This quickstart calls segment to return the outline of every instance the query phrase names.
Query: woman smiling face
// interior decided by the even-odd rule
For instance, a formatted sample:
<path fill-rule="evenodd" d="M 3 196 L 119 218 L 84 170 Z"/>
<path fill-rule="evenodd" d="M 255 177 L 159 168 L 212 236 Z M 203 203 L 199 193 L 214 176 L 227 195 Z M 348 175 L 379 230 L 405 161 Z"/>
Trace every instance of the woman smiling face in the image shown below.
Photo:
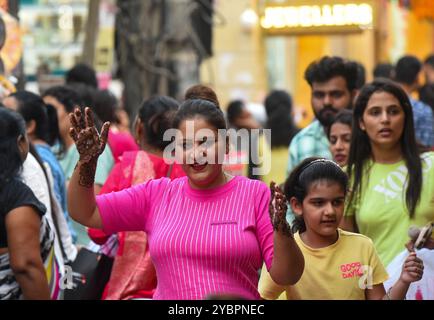
<path fill-rule="evenodd" d="M 182 167 L 188 177 L 191 187 L 198 189 L 207 189 L 219 186 L 226 183 L 226 177 L 222 169 L 223 160 L 226 148 L 225 138 L 219 137 L 217 129 L 202 117 L 197 116 L 192 119 L 188 119 L 181 122 L 178 128 L 179 130 L 176 139 L 176 152 L 178 160 L 182 160 Z"/>

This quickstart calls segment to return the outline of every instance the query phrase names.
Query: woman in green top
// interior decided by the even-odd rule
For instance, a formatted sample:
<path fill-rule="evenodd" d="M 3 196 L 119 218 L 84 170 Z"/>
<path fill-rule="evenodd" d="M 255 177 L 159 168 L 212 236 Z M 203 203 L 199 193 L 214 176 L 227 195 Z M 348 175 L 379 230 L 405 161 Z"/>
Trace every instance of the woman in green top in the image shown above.
<path fill-rule="evenodd" d="M 405 245 L 408 240 L 407 231 L 411 225 L 423 226 L 434 219 L 434 152 L 425 153 L 419 148 L 415 138 L 412 107 L 406 93 L 394 83 L 386 80 L 377 80 L 363 88 L 356 102 L 353 117 L 353 130 L 347 171 L 351 180 L 350 187 L 351 192 L 345 214 L 345 218 L 341 226 L 348 231 L 358 231 L 372 239 L 382 261 L 386 267 L 394 257 L 403 250 Z"/>

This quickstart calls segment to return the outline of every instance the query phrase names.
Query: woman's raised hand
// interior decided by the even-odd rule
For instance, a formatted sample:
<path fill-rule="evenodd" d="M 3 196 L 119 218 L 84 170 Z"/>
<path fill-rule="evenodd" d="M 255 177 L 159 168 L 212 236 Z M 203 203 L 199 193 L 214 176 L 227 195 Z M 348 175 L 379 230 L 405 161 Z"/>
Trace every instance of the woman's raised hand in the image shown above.
<path fill-rule="evenodd" d="M 69 132 L 76 145 L 80 157 L 80 161 L 86 163 L 97 159 L 104 150 L 107 142 L 110 122 L 105 122 L 102 127 L 100 135 L 95 127 L 91 109 L 86 106 L 84 115 L 79 108 L 76 108 L 73 113 L 69 114 L 71 125 L 71 127 Z"/>
<path fill-rule="evenodd" d="M 287 201 L 285 196 L 281 190 L 280 187 L 275 184 L 275 182 L 271 182 L 270 187 L 271 193 L 271 197 L 269 207 L 269 212 L 274 231 L 280 231 L 288 235 L 292 235 L 289 224 L 286 219 L 287 205 Z"/>

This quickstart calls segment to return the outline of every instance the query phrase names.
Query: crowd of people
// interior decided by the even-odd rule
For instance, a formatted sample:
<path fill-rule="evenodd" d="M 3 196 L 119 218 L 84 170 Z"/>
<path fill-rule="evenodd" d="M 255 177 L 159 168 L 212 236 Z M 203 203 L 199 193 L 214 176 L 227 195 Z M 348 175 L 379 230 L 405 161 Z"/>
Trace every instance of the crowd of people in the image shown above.
<path fill-rule="evenodd" d="M 86 250 L 107 256 L 114 262 L 97 298 L 109 300 L 147 299 L 357 299 L 434 299 L 432 287 L 414 297 L 407 294 L 412 285 L 432 280 L 434 204 L 434 55 L 422 62 L 413 56 L 403 56 L 395 65 L 379 64 L 373 72 L 374 81 L 367 83 L 363 64 L 338 57 L 326 56 L 310 63 L 304 76 L 311 89 L 311 103 L 315 119 L 302 130 L 295 125 L 292 96 L 284 90 L 272 90 L 263 101 L 268 120 L 263 124 L 255 118 L 242 100 L 231 101 L 223 111 L 215 90 L 203 85 L 194 85 L 186 91 L 183 102 L 164 96 L 154 96 L 143 101 L 131 126 L 122 122 L 126 115 L 119 100 L 108 90 L 99 90 L 95 72 L 87 65 L 77 65 L 66 74 L 65 85 L 52 87 L 39 94 L 19 90 L 3 98 L 0 107 L 0 299 L 65 299 L 73 288 L 63 285 L 68 271 Z M 402 254 L 396 277 L 389 279 L 390 268 Z M 223 133 L 244 131 L 233 141 Z M 422 71 L 426 74 L 424 86 L 418 82 Z"/>

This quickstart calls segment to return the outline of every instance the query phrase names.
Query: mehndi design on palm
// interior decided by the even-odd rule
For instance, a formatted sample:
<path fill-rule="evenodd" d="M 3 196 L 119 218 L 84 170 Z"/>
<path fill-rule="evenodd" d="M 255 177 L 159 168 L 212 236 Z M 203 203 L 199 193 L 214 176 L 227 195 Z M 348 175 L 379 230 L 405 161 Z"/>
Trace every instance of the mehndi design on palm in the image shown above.
<path fill-rule="evenodd" d="M 287 205 L 287 201 L 285 196 L 282 192 L 279 186 L 276 185 L 275 182 L 271 182 L 270 186 L 271 194 L 269 209 L 270 216 L 274 231 L 278 231 L 288 236 L 292 236 L 292 234 L 290 226 L 286 220 Z"/>
<path fill-rule="evenodd" d="M 76 145 L 80 158 L 79 184 L 82 186 L 90 188 L 93 187 L 98 157 L 102 154 L 107 143 L 108 135 L 110 124 L 109 122 L 104 123 L 100 135 L 95 127 L 92 114 L 90 108 L 85 108 L 85 112 L 84 116 L 78 107 L 74 112 L 69 114 L 70 120 L 72 126 L 69 132 Z"/>
<path fill-rule="evenodd" d="M 85 108 L 85 114 L 83 115 L 79 108 L 75 108 L 74 113 L 69 113 L 70 121 L 72 126 L 69 133 L 75 143 L 80 156 L 80 161 L 85 163 L 98 158 L 99 155 L 104 151 L 107 141 L 110 122 L 106 122 L 102 127 L 101 133 L 100 135 L 95 127 L 93 117 L 90 108 Z"/>

